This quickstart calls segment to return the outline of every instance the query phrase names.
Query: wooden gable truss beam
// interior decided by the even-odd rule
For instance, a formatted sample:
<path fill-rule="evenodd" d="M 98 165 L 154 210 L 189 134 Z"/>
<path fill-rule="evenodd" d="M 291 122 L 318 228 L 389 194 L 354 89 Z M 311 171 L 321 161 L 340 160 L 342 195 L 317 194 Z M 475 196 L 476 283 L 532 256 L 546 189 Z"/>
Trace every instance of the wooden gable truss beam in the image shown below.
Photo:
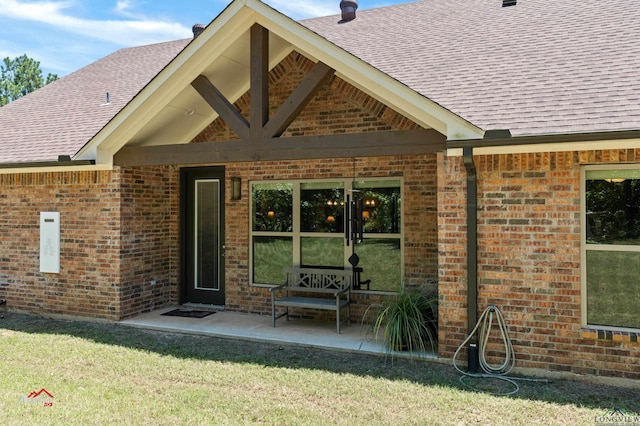
<path fill-rule="evenodd" d="M 279 138 L 283 133 L 334 74 L 334 70 L 319 61 L 269 120 L 268 59 L 268 30 L 256 24 L 251 29 L 250 76 L 250 113 L 248 121 L 206 76 L 200 75 L 191 84 L 202 97 L 219 115 L 239 137 L 239 141 L 208 142 L 155 146 L 124 146 L 114 157 L 114 164 L 122 166 L 171 164 L 193 164 L 274 160 L 314 159 L 321 158 L 435 153 L 445 149 L 446 137 L 435 130 L 427 129 L 293 137 Z"/>
<path fill-rule="evenodd" d="M 205 76 L 199 75 L 191 84 L 209 105 L 215 110 L 224 121 L 241 139 L 246 140 L 250 138 L 250 124 L 241 114 Z"/>
<path fill-rule="evenodd" d="M 249 149 L 238 141 L 208 142 L 155 146 L 125 146 L 114 156 L 114 164 L 121 166 L 138 166 L 172 164 L 190 165 L 211 163 L 292 160 L 316 159 L 327 158 L 430 154 L 444 151 L 446 144 L 446 137 L 434 129 L 416 129 L 418 130 L 371 132 L 334 135 L 324 135 L 263 139 L 264 144 Z"/>
<path fill-rule="evenodd" d="M 192 85 L 200 95 L 220 116 L 240 138 L 242 142 L 256 145 L 272 138 L 281 136 L 287 128 L 327 82 L 335 71 L 319 61 L 311 71 L 281 106 L 270 121 L 269 116 L 269 85 L 268 64 L 269 34 L 268 30 L 255 23 L 250 29 L 250 116 L 248 122 L 241 114 L 224 96 L 207 77 L 201 75 L 193 81 Z"/>
<path fill-rule="evenodd" d="M 269 121 L 269 77 L 268 73 L 269 51 L 269 35 L 268 30 L 255 23 L 251 28 L 250 33 L 250 120 L 251 130 L 250 134 L 252 142 L 257 143 L 261 139 L 263 126 Z"/>

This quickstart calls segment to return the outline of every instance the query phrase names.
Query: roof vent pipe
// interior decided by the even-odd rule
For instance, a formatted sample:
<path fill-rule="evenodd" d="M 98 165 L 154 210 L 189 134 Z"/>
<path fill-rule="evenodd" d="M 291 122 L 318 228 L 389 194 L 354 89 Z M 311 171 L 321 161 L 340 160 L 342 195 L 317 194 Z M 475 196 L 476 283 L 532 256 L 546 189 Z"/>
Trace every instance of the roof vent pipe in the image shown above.
<path fill-rule="evenodd" d="M 197 37 L 205 30 L 206 26 L 202 24 L 196 24 L 192 26 L 193 37 L 195 39 Z"/>
<path fill-rule="evenodd" d="M 515 6 L 517 4 L 517 0 L 503 0 L 502 5 L 502 7 Z"/>
<path fill-rule="evenodd" d="M 342 13 L 342 20 L 339 22 L 348 22 L 354 20 L 356 17 L 356 11 L 358 7 L 357 1 L 353 0 L 343 0 L 340 2 L 340 6 Z"/>

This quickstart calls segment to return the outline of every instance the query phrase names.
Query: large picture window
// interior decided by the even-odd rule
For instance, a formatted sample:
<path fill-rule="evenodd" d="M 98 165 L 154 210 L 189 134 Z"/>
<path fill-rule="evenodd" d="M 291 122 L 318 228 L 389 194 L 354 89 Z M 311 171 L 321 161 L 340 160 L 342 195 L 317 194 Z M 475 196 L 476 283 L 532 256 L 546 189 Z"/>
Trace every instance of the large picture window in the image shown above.
<path fill-rule="evenodd" d="M 251 183 L 251 283 L 259 285 L 281 284 L 284 279 L 284 268 L 295 265 L 310 267 L 351 269 L 349 259 L 354 252 L 360 259 L 359 266 L 363 268 L 362 280 L 371 279 L 370 290 L 387 291 L 399 291 L 402 277 L 401 181 L 397 179 L 375 179 L 359 180 L 345 179 L 327 181 L 257 182 Z M 354 245 L 345 229 L 345 219 L 348 213 L 346 202 L 355 199 L 359 199 L 362 231 Z"/>
<path fill-rule="evenodd" d="M 597 167 L 589 167 L 584 170 L 583 189 L 583 248 L 582 263 L 583 285 L 582 316 L 584 325 L 630 329 L 640 329 L 640 170 L 624 166 L 616 169 Z"/>

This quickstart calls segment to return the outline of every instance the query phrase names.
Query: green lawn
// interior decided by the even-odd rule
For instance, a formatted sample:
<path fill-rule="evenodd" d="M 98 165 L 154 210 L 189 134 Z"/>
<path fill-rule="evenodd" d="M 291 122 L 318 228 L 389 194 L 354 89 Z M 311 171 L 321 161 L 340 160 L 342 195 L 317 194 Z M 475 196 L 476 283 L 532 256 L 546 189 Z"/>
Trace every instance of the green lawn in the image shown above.
<path fill-rule="evenodd" d="M 383 357 L 272 344 L 146 331 L 117 325 L 53 320 L 8 312 L 0 322 L 0 409 L 3 424 L 10 425 L 215 425 L 262 424 L 285 425 L 406 425 L 470 424 L 523 425 L 538 424 L 593 425 L 596 418 L 614 407 L 640 413 L 640 391 L 564 381 L 549 383 L 522 382 L 520 391 L 512 397 L 494 396 L 486 392 L 464 389 L 451 365 L 396 359 L 392 364 Z M 44 388 L 53 395 L 52 406 L 21 402 L 26 394 Z M 477 386 L 492 385 L 486 382 Z"/>

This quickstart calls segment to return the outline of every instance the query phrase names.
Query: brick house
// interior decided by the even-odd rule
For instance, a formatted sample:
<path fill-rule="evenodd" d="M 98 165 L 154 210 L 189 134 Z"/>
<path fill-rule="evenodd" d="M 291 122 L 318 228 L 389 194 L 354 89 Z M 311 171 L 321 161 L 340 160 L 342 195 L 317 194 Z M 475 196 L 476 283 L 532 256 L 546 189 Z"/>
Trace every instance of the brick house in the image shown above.
<path fill-rule="evenodd" d="M 0 296 L 14 310 L 118 320 L 157 308 L 183 303 L 222 305 L 229 310 L 267 314 L 270 309 L 268 287 L 281 279 L 282 267 L 293 264 L 347 267 L 350 254 L 356 251 L 371 287 L 354 292 L 354 317 L 374 301 L 389 297 L 403 285 L 424 286 L 437 280 L 439 296 L 439 357 L 451 358 L 482 310 L 491 305 L 499 307 L 508 321 L 521 371 L 591 375 L 622 379 L 640 379 L 640 326 L 636 223 L 640 218 L 640 78 L 639 9 L 626 1 L 567 0 L 562 2 L 479 0 L 460 2 L 429 0 L 357 12 L 357 18 L 333 16 L 296 22 L 256 0 L 235 0 L 206 27 L 194 26 L 194 39 L 121 50 L 0 109 Z M 362 243 L 355 246 L 344 233 L 344 204 L 358 196 L 366 219 Z"/>

